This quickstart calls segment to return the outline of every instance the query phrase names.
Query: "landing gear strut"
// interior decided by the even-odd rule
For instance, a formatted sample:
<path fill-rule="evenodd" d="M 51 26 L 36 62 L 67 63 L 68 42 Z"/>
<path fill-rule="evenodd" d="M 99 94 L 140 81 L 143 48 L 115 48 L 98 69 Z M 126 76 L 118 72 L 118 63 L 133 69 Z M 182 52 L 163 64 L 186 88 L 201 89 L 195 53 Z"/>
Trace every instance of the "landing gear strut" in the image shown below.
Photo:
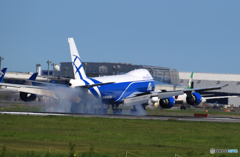
<path fill-rule="evenodd" d="M 135 105 L 133 105 L 133 107 L 130 111 L 131 115 L 132 114 L 136 113 L 137 110 Z"/>
<path fill-rule="evenodd" d="M 117 108 L 120 106 L 117 104 L 112 104 L 112 108 L 113 114 L 121 114 L 122 113 L 122 109 Z"/>
<path fill-rule="evenodd" d="M 147 107 L 148 103 L 143 103 L 145 104 L 142 104 L 143 109 L 146 110 L 146 105 Z"/>

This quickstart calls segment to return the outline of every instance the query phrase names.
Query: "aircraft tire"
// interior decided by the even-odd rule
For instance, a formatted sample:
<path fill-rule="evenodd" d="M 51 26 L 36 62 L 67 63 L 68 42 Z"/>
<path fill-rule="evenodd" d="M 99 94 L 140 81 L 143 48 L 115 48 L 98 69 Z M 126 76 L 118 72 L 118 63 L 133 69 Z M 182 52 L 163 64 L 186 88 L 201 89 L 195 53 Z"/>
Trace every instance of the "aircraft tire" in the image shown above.
<path fill-rule="evenodd" d="M 186 110 L 186 107 L 185 106 L 181 106 L 180 110 L 181 109 L 182 110 Z"/>

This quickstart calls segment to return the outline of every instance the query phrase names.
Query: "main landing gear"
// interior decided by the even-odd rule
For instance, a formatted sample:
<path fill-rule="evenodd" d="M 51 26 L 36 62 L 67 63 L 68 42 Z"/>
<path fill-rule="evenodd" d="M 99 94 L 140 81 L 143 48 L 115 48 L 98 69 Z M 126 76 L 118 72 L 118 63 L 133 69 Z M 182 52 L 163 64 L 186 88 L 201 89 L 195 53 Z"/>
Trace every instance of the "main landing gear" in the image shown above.
<path fill-rule="evenodd" d="M 111 105 L 112 107 L 113 114 L 122 114 L 122 109 L 119 109 L 119 105 L 117 104 L 113 104 Z"/>
<path fill-rule="evenodd" d="M 130 111 L 131 114 L 133 114 L 137 112 L 137 109 L 135 105 L 133 105 L 133 107 Z"/>

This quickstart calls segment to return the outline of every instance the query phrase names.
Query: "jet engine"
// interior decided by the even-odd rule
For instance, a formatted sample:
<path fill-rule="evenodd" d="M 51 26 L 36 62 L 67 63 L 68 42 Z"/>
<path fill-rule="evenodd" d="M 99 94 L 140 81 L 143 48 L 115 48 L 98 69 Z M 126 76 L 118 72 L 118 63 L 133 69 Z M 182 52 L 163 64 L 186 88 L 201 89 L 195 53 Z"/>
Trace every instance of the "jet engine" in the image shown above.
<path fill-rule="evenodd" d="M 23 92 L 20 92 L 20 97 L 23 101 L 28 102 L 28 101 L 32 101 L 36 100 L 37 96 L 36 94 L 31 94 Z"/>
<path fill-rule="evenodd" d="M 202 101 L 202 97 L 199 93 L 195 92 L 194 91 L 191 95 L 187 95 L 186 100 L 189 105 L 194 105 L 192 106 L 199 105 Z"/>
<path fill-rule="evenodd" d="M 167 97 L 169 98 L 160 99 L 159 102 L 160 106 L 163 108 L 172 108 L 175 104 L 175 99 L 172 97 Z"/>

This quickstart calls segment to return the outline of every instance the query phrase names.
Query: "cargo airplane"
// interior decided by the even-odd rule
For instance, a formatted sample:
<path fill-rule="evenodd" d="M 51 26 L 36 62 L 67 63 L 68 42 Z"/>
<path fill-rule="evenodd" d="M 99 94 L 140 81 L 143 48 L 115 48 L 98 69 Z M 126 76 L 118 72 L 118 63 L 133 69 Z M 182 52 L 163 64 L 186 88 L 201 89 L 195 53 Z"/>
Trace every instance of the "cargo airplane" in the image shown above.
<path fill-rule="evenodd" d="M 202 99 L 201 95 L 196 92 L 200 91 L 220 89 L 223 87 L 228 86 L 226 85 L 193 89 L 178 90 L 166 91 L 154 91 L 155 87 L 154 81 L 151 75 L 148 70 L 144 69 L 139 69 L 131 71 L 125 74 L 99 77 L 89 78 L 86 74 L 84 70 L 82 62 L 78 52 L 73 38 L 67 38 L 70 46 L 70 51 L 74 75 L 74 79 L 69 80 L 69 85 L 70 89 L 76 89 L 80 92 L 75 94 L 80 97 L 81 102 L 72 102 L 72 108 L 71 112 L 76 112 L 78 106 L 84 105 L 81 104 L 88 95 L 92 96 L 91 100 L 87 101 L 97 100 L 100 107 L 97 112 L 100 113 L 106 114 L 109 107 L 113 107 L 112 108 L 114 114 L 121 113 L 121 109 L 118 107 L 121 106 L 132 107 L 131 112 L 137 111 L 136 106 L 141 104 L 144 109 L 148 103 L 149 99 L 158 100 L 161 107 L 166 108 L 170 108 L 174 106 L 175 102 L 173 96 L 177 96 L 186 93 L 187 97 L 186 98 L 187 103 L 191 105 L 197 105 L 201 103 Z M 39 86 L 28 86 L 27 85 L 19 87 L 19 91 L 25 93 L 32 95 L 43 95 L 48 96 L 57 97 L 59 91 L 52 90 L 52 86 L 43 87 Z M 7 84 L 1 83 L 0 86 L 3 86 Z M 12 84 L 8 86 L 10 86 L 16 86 Z M 24 99 L 27 100 L 28 96 Z"/>

